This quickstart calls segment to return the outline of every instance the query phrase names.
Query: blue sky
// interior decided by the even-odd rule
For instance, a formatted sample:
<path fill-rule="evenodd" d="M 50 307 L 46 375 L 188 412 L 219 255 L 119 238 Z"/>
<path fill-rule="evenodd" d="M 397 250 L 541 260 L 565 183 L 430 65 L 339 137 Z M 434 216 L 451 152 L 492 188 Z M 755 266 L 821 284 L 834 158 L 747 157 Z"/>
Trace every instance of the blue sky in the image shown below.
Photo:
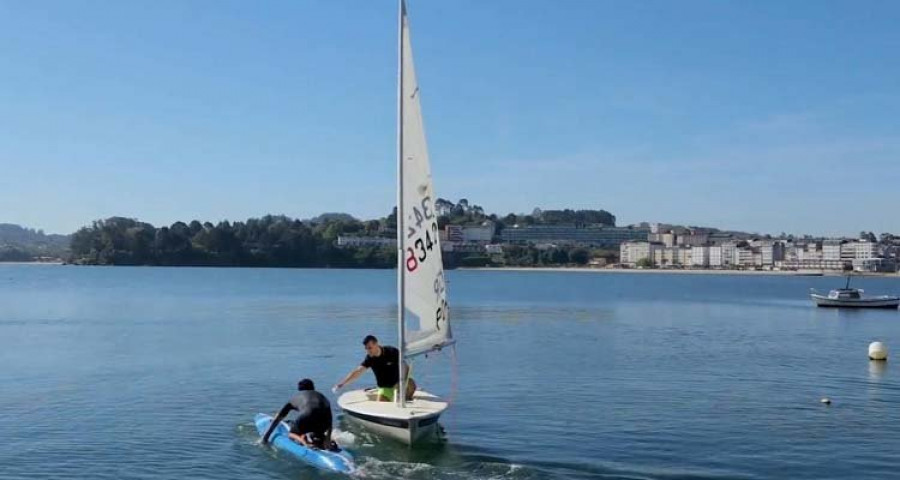
<path fill-rule="evenodd" d="M 535 207 L 606 208 L 622 223 L 657 221 L 778 233 L 853 234 L 863 230 L 900 232 L 900 2 L 771 1 L 411 0 L 410 5 L 413 38 L 436 190 L 449 200 L 465 197 L 493 213 L 526 212 Z M 364 218 L 384 215 L 394 202 L 396 6 L 392 0 L 264 1 L 69 1 L 0 2 L 0 220 L 65 233 L 96 219 L 114 215 L 132 216 L 158 225 L 180 220 L 236 220 L 273 212 L 306 218 L 324 211 L 345 211 Z"/>

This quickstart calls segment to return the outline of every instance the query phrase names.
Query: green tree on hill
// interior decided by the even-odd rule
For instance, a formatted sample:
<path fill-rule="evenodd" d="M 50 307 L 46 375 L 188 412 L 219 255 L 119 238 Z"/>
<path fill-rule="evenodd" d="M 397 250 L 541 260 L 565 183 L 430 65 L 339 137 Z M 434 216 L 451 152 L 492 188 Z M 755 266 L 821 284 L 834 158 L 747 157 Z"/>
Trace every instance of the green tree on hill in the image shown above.
<path fill-rule="evenodd" d="M 393 247 L 338 247 L 337 240 L 342 236 L 382 237 L 393 238 L 396 231 L 396 207 L 388 216 L 363 222 L 344 213 L 326 213 L 305 222 L 282 215 L 269 215 L 240 222 L 220 221 L 216 224 L 194 220 L 187 223 L 181 221 L 158 228 L 135 219 L 115 217 L 97 221 L 73 234 L 71 241 L 71 262 L 104 265 L 210 265 L 305 267 L 334 267 L 339 268 L 368 267 L 391 268 L 395 266 L 396 252 Z M 602 210 L 536 210 L 530 215 L 508 214 L 502 218 L 486 213 L 482 207 L 464 198 L 455 203 L 438 197 L 433 204 L 439 229 L 444 229 L 448 225 L 478 225 L 488 220 L 494 221 L 498 231 L 513 226 L 560 223 L 593 223 L 614 222 L 614 217 Z M 566 245 L 541 251 L 532 245 L 505 245 L 503 253 L 484 257 L 485 253 L 447 252 L 444 258 L 454 265 L 496 261 L 513 266 L 541 266 L 571 264 L 585 265 L 593 254 L 583 248 Z"/>

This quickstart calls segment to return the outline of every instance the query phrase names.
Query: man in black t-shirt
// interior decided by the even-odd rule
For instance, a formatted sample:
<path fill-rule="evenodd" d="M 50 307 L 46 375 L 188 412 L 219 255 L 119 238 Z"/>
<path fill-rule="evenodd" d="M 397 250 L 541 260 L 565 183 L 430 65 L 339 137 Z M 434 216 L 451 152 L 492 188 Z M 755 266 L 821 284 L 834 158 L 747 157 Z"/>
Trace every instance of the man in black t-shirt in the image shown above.
<path fill-rule="evenodd" d="M 399 368 L 399 350 L 391 346 L 380 346 L 376 337 L 369 335 L 362 341 L 367 354 L 362 363 L 348 374 L 345 378 L 333 387 L 335 392 L 359 378 L 367 369 L 371 368 L 376 377 L 378 401 L 393 401 L 399 386 L 400 373 Z M 406 394 L 406 400 L 412 400 L 416 389 L 416 385 L 412 378 L 409 378 L 409 366 L 404 362 L 403 373 L 407 379 Z"/>

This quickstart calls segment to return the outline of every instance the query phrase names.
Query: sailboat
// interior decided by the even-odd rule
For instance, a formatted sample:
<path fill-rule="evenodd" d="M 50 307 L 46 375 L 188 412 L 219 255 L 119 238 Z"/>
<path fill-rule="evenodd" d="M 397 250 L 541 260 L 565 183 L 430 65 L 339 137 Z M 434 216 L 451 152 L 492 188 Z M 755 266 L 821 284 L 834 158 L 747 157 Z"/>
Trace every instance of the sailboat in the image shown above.
<path fill-rule="evenodd" d="M 434 203 L 437 198 L 433 188 L 420 102 L 420 92 L 415 73 L 405 0 L 399 0 L 398 85 L 397 228 L 398 264 L 397 273 L 399 366 L 401 379 L 404 361 L 453 345 L 454 341 L 451 331 L 445 279 Z M 411 400 L 406 400 L 405 382 L 401 381 L 395 402 L 379 402 L 373 390 L 353 390 L 339 396 L 338 404 L 348 417 L 375 432 L 410 445 L 435 434 L 440 416 L 449 406 L 448 402 L 426 391 L 418 390 Z"/>

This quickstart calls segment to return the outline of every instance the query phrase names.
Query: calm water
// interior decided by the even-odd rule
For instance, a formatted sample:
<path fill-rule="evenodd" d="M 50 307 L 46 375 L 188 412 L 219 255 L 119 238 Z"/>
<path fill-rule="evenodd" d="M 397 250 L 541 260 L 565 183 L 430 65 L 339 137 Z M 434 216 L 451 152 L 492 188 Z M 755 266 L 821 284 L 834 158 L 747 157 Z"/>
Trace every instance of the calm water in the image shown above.
<path fill-rule="evenodd" d="M 416 363 L 416 378 L 430 390 L 455 395 L 453 407 L 443 420 L 449 443 L 411 451 L 344 424 L 340 436 L 355 454 L 367 478 L 475 479 L 612 478 L 634 479 L 897 478 L 900 467 L 900 367 L 893 363 L 877 367 L 865 358 L 868 342 L 883 339 L 900 354 L 900 314 L 896 311 L 844 311 L 816 309 L 805 299 L 809 286 L 823 289 L 843 283 L 839 278 L 451 272 L 450 285 L 458 347 L 455 358 L 448 353 Z M 251 420 L 256 411 L 276 411 L 291 394 L 298 376 L 310 376 L 325 390 L 361 360 L 359 339 L 369 333 L 394 339 L 394 272 L 364 271 L 116 268 L 0 266 L 0 478 L 104 479 L 284 479 L 333 478 L 257 445 Z M 873 293 L 900 292 L 899 279 L 860 279 L 857 284 Z M 831 407 L 819 403 L 823 395 L 833 398 Z"/>

